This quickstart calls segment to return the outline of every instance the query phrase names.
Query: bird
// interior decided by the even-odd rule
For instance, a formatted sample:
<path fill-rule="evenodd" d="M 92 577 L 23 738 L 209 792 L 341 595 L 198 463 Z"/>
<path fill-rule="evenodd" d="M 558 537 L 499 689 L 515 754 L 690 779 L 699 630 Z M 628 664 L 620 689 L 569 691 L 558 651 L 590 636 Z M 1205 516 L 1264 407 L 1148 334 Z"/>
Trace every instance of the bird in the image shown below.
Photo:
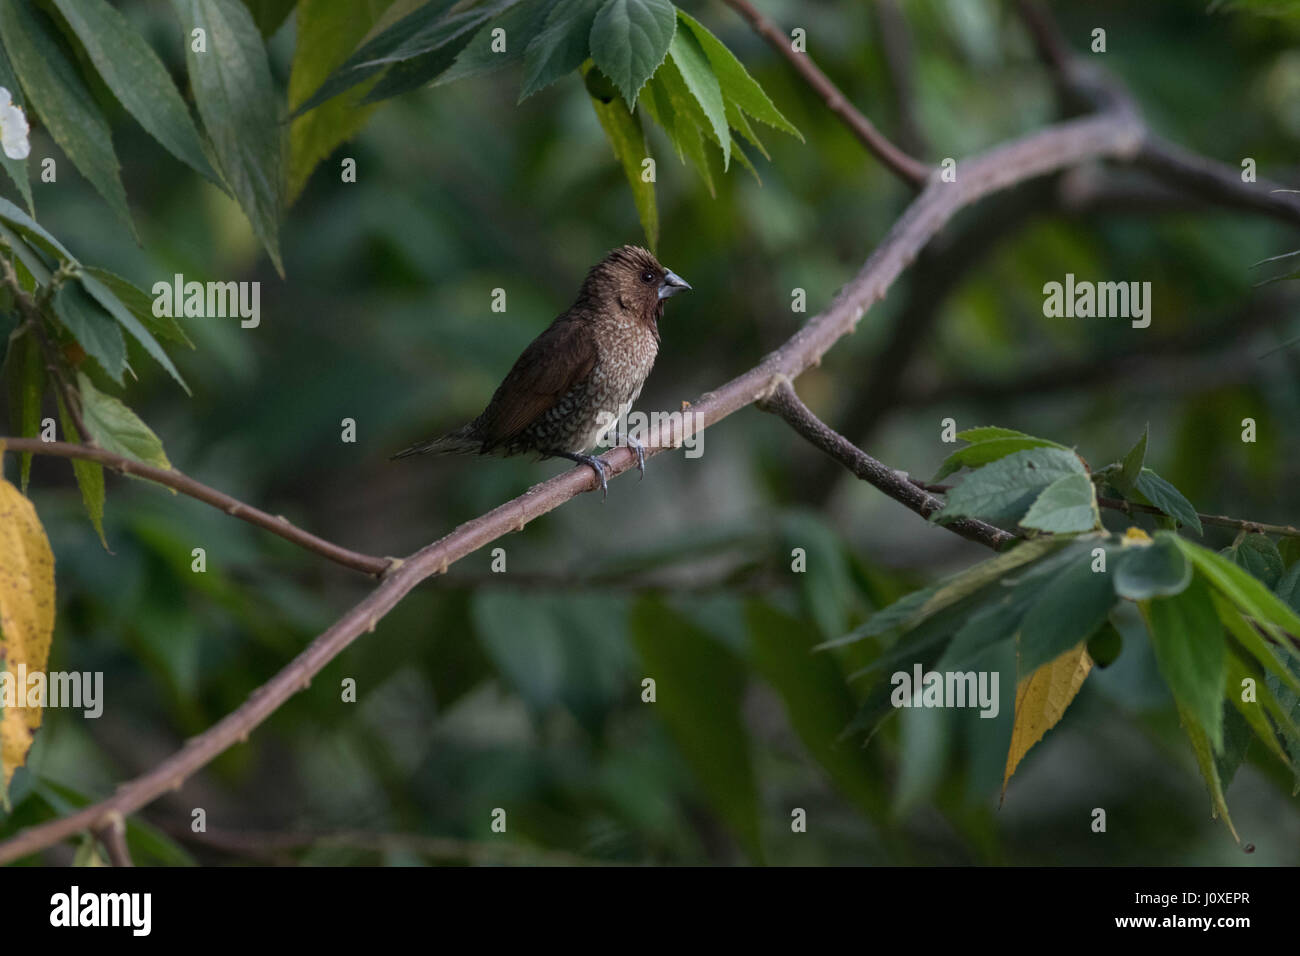
<path fill-rule="evenodd" d="M 471 454 L 509 456 L 532 453 L 543 459 L 559 457 L 589 466 L 596 474 L 604 501 L 608 494 L 607 465 L 597 457 L 585 453 L 639 395 L 655 361 L 660 343 L 659 324 L 667 299 L 692 288 L 683 278 L 661 265 L 652 253 L 640 246 L 624 245 L 609 252 L 588 271 L 575 301 L 525 348 L 478 417 L 460 428 L 409 447 L 392 456 L 393 460 L 428 454 Z M 644 447 L 630 439 L 642 479 L 645 471 Z"/>

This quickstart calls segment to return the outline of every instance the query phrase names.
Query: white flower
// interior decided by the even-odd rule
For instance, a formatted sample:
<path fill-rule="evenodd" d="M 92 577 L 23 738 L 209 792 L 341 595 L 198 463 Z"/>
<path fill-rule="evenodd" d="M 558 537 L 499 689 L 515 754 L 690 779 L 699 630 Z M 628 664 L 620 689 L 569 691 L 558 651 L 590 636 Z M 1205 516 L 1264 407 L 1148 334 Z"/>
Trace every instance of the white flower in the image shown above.
<path fill-rule="evenodd" d="M 22 160 L 27 158 L 30 152 L 29 133 L 29 125 L 22 108 L 14 104 L 10 93 L 5 87 L 0 87 L 0 147 L 8 158 L 15 160 Z"/>

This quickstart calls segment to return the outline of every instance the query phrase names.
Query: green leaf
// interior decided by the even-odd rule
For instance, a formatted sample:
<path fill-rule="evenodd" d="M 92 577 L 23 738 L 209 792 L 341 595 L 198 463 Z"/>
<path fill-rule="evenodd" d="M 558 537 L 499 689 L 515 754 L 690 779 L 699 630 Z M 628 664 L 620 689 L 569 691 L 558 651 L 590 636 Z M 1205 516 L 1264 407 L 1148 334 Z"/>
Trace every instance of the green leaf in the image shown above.
<path fill-rule="evenodd" d="M 243 0 L 248 8 L 259 31 L 263 37 L 268 39 L 279 29 L 295 6 L 296 0 Z"/>
<path fill-rule="evenodd" d="M 525 52 L 530 42 L 542 29 L 549 15 L 559 0 L 524 0 L 478 30 L 457 57 L 452 67 L 436 79 L 434 86 L 440 86 L 461 79 L 495 72 L 509 65 L 523 61 Z M 504 32 L 505 50 L 493 51 L 493 34 L 498 28 Z"/>
<path fill-rule="evenodd" d="M 122 15 L 104 0 L 52 0 L 76 35 L 99 74 L 122 105 L 150 135 L 175 156 L 218 185 L 222 183 L 206 158 L 194 123 L 166 68 L 150 46 Z"/>
<path fill-rule="evenodd" d="M 1294 610 L 1300 611 L 1300 562 L 1295 562 L 1277 583 L 1274 590 L 1278 597 Z"/>
<path fill-rule="evenodd" d="M 1041 442 L 1050 446 L 1061 447 L 1052 442 L 1012 429 L 996 426 L 978 426 L 955 433 L 956 438 L 967 442 L 974 443 L 1003 438 L 1026 438 Z"/>
<path fill-rule="evenodd" d="M 823 650 L 887 633 L 897 628 L 905 632 L 911 626 L 921 622 L 923 611 L 927 603 L 937 593 L 938 587 L 933 586 L 914 591 L 893 602 L 874 614 L 860 626 L 845 636 L 817 645 L 817 650 Z"/>
<path fill-rule="evenodd" d="M 86 460 L 74 458 L 70 460 L 86 511 L 105 551 L 109 550 L 103 528 L 103 520 L 105 500 L 105 487 L 103 467 L 100 463 Z M 69 413 L 61 395 L 56 392 L 61 424 L 68 441 L 79 443 L 83 439 Z"/>
<path fill-rule="evenodd" d="M 1292 659 L 1286 673 L 1292 680 L 1285 681 L 1274 674 L 1265 679 L 1269 689 L 1273 694 L 1278 707 L 1285 713 L 1287 719 L 1279 723 L 1279 729 L 1289 756 L 1295 778 L 1295 784 L 1292 795 L 1300 794 L 1300 732 L 1292 732 L 1288 727 L 1295 728 L 1300 722 L 1300 690 L 1296 689 L 1295 684 L 1300 683 L 1300 661 Z"/>
<path fill-rule="evenodd" d="M 368 104 L 401 94 L 428 84 L 449 68 L 474 37 L 475 31 L 487 21 L 515 4 L 519 0 L 499 0 L 448 17 L 416 37 L 410 38 L 381 62 L 392 61 L 392 65 L 376 86 L 367 93 L 362 102 Z"/>
<path fill-rule="evenodd" d="M 76 259 L 62 243 L 19 208 L 0 196 L 0 218 L 12 225 L 16 231 L 52 257 L 76 263 Z M 38 279 L 41 274 L 34 272 Z"/>
<path fill-rule="evenodd" d="M 45 286 L 50 283 L 52 276 L 40 254 L 34 249 L 20 236 L 6 224 L 0 222 L 0 241 L 14 254 L 20 284 L 25 282 L 24 272 L 31 277 L 33 290 L 39 286 Z"/>
<path fill-rule="evenodd" d="M 1135 484 L 1136 490 L 1144 496 L 1149 503 L 1193 530 L 1199 535 L 1204 533 L 1196 510 L 1174 486 L 1150 469 L 1143 467 Z"/>
<path fill-rule="evenodd" d="M 1155 598 L 1139 605 L 1146 618 L 1158 667 L 1178 703 L 1181 711 L 1185 710 L 1206 733 L 1216 753 L 1223 748 L 1223 701 L 1226 660 L 1226 644 L 1223 626 L 1214 605 L 1209 588 L 1199 579 L 1195 579 L 1183 592 L 1173 597 Z"/>
<path fill-rule="evenodd" d="M 296 13 L 297 41 L 290 75 L 288 97 L 294 117 L 290 125 L 287 203 L 295 202 L 316 167 L 342 143 L 362 128 L 375 108 L 360 106 L 361 99 L 372 86 L 363 84 L 342 96 L 301 115 L 301 104 L 342 64 L 352 50 L 356 37 L 366 35 L 394 0 L 373 0 L 363 3 L 340 3 L 335 0 L 301 0 Z"/>
<path fill-rule="evenodd" d="M 1220 781 L 1225 788 L 1229 786 L 1246 757 L 1252 737 L 1252 727 L 1240 709 L 1231 707 L 1225 702 L 1223 707 L 1224 745 L 1221 752 L 1215 754 L 1215 762 Z M 1229 673 L 1231 676 L 1231 657 L 1229 657 Z M 1247 706 L 1258 708 L 1252 704 Z"/>
<path fill-rule="evenodd" d="M 766 158 L 770 160 L 770 156 L 762 144 L 745 115 L 732 100 L 726 100 L 725 108 L 727 120 L 731 128 L 749 142 Z M 735 146 L 733 136 L 733 147 Z"/>
<path fill-rule="evenodd" d="M 169 357 L 151 333 L 102 281 L 86 270 L 78 270 L 77 279 L 91 296 L 112 315 L 177 382 L 189 395 L 189 389 Z"/>
<path fill-rule="evenodd" d="M 1263 583 L 1227 559 L 1180 537 L 1170 537 L 1212 585 L 1225 595 L 1233 604 L 1263 627 L 1291 654 L 1300 657 L 1300 653 L 1285 635 L 1300 635 L 1300 615 L 1265 587 Z"/>
<path fill-rule="evenodd" d="M 226 180 L 279 273 L 284 275 L 279 246 L 278 231 L 283 202 L 284 168 L 281 141 L 280 96 L 273 83 L 265 46 L 249 12 L 238 0 L 172 0 L 187 37 L 196 27 L 205 30 L 208 52 L 196 53 L 190 43 L 185 46 L 191 84 L 200 116 L 212 142 Z"/>
<path fill-rule="evenodd" d="M 608 0 L 597 13 L 590 32 L 590 52 L 597 67 L 614 82 L 630 108 L 634 108 L 642 87 L 663 62 L 677 31 L 675 9 L 670 0 Z"/>
<path fill-rule="evenodd" d="M 431 0 L 364 43 L 321 83 L 312 95 L 295 108 L 291 118 L 295 119 L 354 86 L 373 77 L 391 63 L 404 58 L 400 52 L 408 41 L 418 46 L 421 37 L 441 28 L 444 16 L 456 4 L 457 0 Z M 334 23 L 345 11 L 337 11 L 332 17 L 322 9 L 315 14 Z M 375 10 L 373 15 L 376 19 L 381 11 Z"/>
<path fill-rule="evenodd" d="M 1143 469 L 1149 434 L 1149 423 L 1144 429 L 1143 435 L 1124 458 L 1118 477 L 1121 489 L 1128 489 L 1133 487 L 1137 481 Z"/>
<path fill-rule="evenodd" d="M 1288 568 L 1300 562 L 1300 536 L 1288 535 L 1283 537 L 1278 541 L 1279 552 Z"/>
<path fill-rule="evenodd" d="M 867 666 L 850 675 L 850 681 L 873 674 L 889 675 L 899 669 L 911 670 L 918 663 L 924 670 L 933 670 L 937 661 L 945 651 L 954 635 L 984 599 L 983 594 L 976 594 L 949 606 L 929 617 L 900 639 L 897 646 L 876 658 Z M 894 687 L 888 679 L 876 681 L 853 720 L 840 737 L 845 738 L 866 729 L 869 740 L 885 719 L 896 712 L 891 700 Z"/>
<path fill-rule="evenodd" d="M 0 151 L 0 164 L 16 185 L 30 212 L 35 215 L 34 203 L 26 159 L 20 160 L 11 159 Z M 4 47 L 0 43 L 0 86 L 10 91 L 13 104 L 27 111 L 21 88 Z"/>
<path fill-rule="evenodd" d="M 925 618 L 919 623 L 896 636 L 892 645 L 890 636 L 882 639 L 883 652 L 849 675 L 850 681 L 876 674 L 890 674 L 900 667 L 907 667 L 918 661 L 932 663 L 948 648 L 955 635 L 988 598 L 982 592 L 962 599 Z"/>
<path fill-rule="evenodd" d="M 1054 448 L 1032 448 L 1012 453 L 981 468 L 971 474 L 959 485 L 948 492 L 945 506 L 934 518 L 940 521 L 963 516 L 982 518 L 995 524 L 1013 524 L 1018 522 L 1041 492 L 1056 480 L 1071 474 L 1087 475 L 1083 465 L 1075 452 Z"/>
<path fill-rule="evenodd" d="M 414 58 L 393 64 L 382 77 L 362 98 L 362 104 L 370 105 L 428 85 L 451 66 L 473 37 L 472 33 L 462 32 L 437 48 Z"/>
<path fill-rule="evenodd" d="M 1109 571 L 1093 571 L 1091 553 L 1084 553 L 1053 575 L 1040 586 L 1038 597 L 1026 612 L 1020 626 L 1019 647 L 1019 674 L 1027 675 L 1089 638 L 1105 623 L 1116 598 Z"/>
<path fill-rule="evenodd" d="M 1063 547 L 1062 540 L 1049 537 L 1041 537 L 1024 542 L 1009 550 L 948 578 L 935 585 L 907 595 L 875 614 L 849 635 L 820 647 L 837 646 L 888 632 L 896 629 L 904 633 L 937 613 L 974 594 L 1010 572 Z"/>
<path fill-rule="evenodd" d="M 655 75 L 647 86 L 650 96 L 643 96 L 642 103 L 654 103 L 647 111 L 659 110 L 666 99 L 672 118 L 670 136 L 681 157 L 690 161 L 705 180 L 710 192 L 714 192 L 712 171 L 703 138 L 706 133 L 711 140 L 715 136 L 708 119 L 687 87 L 677 68 L 670 59 Z"/>
<path fill-rule="evenodd" d="M 118 323 L 76 282 L 63 282 L 53 297 L 53 308 L 63 325 L 90 356 L 94 358 L 109 377 L 118 384 L 122 385 L 122 374 L 126 364 L 126 346 Z"/>
<path fill-rule="evenodd" d="M 1212 747 L 1206 732 L 1193 713 L 1182 705 L 1178 704 L 1180 721 L 1192 745 L 1198 766 L 1205 781 L 1211 797 L 1212 813 L 1215 818 L 1221 817 L 1236 841 L 1240 842 L 1230 817 L 1224 796 L 1222 783 Z"/>
<path fill-rule="evenodd" d="M 565 0 L 553 8 L 546 19 L 544 28 L 530 41 L 525 51 L 524 76 L 519 102 L 550 85 L 562 76 L 579 68 L 589 57 L 589 36 L 598 11 L 605 0 Z"/>
<path fill-rule="evenodd" d="M 643 89 L 639 101 L 639 107 L 645 111 L 655 123 L 664 129 L 682 162 L 689 160 L 704 180 L 711 196 L 716 196 L 712 175 L 699 128 L 685 116 L 679 115 L 674 105 L 673 98 L 663 78 L 671 71 L 666 68 L 657 72 Z"/>
<path fill-rule="evenodd" d="M 631 614 L 631 634 L 642 660 L 645 675 L 656 680 L 656 703 L 647 705 L 664 722 L 710 803 L 753 859 L 762 861 L 758 792 L 741 707 L 745 686 L 745 669 L 736 656 L 682 615 L 656 600 L 642 600 Z"/>
<path fill-rule="evenodd" d="M 135 236 L 108 124 L 63 46 L 56 27 L 27 0 L 7 0 L 0 4 L 0 33 L 26 95 L 51 135 L 73 163 L 99 192 Z"/>
<path fill-rule="evenodd" d="M 1249 728 L 1290 770 L 1291 762 L 1282 744 L 1269 721 L 1267 714 L 1273 714 L 1283 728 L 1289 721 L 1289 716 L 1276 700 L 1263 675 L 1247 660 L 1231 649 L 1227 655 L 1226 678 L 1226 695 Z M 1225 750 L 1232 749 L 1232 723 L 1225 718 Z M 1254 700 L 1243 700 L 1247 680 L 1253 685 Z M 1223 773 L 1222 764 L 1220 770 L 1224 780 L 1230 783 L 1232 774 Z M 1289 730 L 1283 730 L 1284 734 L 1295 731 L 1293 723 Z"/>
<path fill-rule="evenodd" d="M 730 50 L 700 23 L 683 11 L 677 10 L 678 16 L 688 27 L 704 51 L 721 87 L 724 97 L 761 122 L 804 140 L 802 134 L 782 115 L 759 85 Z M 756 140 L 750 139 L 758 147 Z"/>
<path fill-rule="evenodd" d="M 994 599 L 974 612 L 954 635 L 934 669 L 945 672 L 965 670 L 989 648 L 1000 642 L 1014 637 L 1027 610 L 1037 596 L 1036 585 L 1034 590 L 1019 588 L 1010 589 L 1008 593 Z"/>
<path fill-rule="evenodd" d="M 174 317 L 154 315 L 153 298 L 128 280 L 105 269 L 94 267 L 83 267 L 84 271 L 103 283 L 114 296 L 150 331 L 160 338 L 193 348 L 193 344 Z"/>
<path fill-rule="evenodd" d="M 513 6 L 519 0 L 492 0 L 467 9 L 454 12 L 444 17 L 425 12 L 427 8 L 422 8 L 380 36 L 386 37 L 399 34 L 397 43 L 384 49 L 370 51 L 366 60 L 355 58 L 361 67 L 382 66 L 418 59 L 466 33 L 471 33 L 485 21 Z M 428 5 L 440 13 L 446 7 L 438 0 Z M 409 28 L 416 20 L 419 25 L 414 29 Z"/>
<path fill-rule="evenodd" d="M 1300 692 L 1300 681 L 1287 666 L 1287 661 L 1283 659 L 1258 631 L 1225 596 L 1216 591 L 1212 591 L 1212 599 L 1220 621 L 1240 646 L 1246 650 L 1264 667 L 1266 671 L 1296 692 Z"/>
<path fill-rule="evenodd" d="M 7 384 L 11 426 L 17 436 L 34 439 L 39 434 L 41 418 L 41 404 L 46 382 L 46 371 L 39 344 L 33 334 L 20 328 L 10 335 L 1 377 Z M 20 481 L 22 493 L 26 494 L 30 473 L 32 455 L 24 452 L 20 459 Z"/>
<path fill-rule="evenodd" d="M 1100 521 L 1094 485 L 1086 474 L 1071 474 L 1058 479 L 1042 491 L 1020 522 L 1021 526 L 1054 533 L 1068 533 L 1089 531 L 1097 527 Z"/>
<path fill-rule="evenodd" d="M 116 398 L 99 392 L 85 374 L 78 372 L 78 389 L 82 402 L 82 417 L 94 441 L 106 450 L 163 469 L 171 469 L 160 440 L 131 410 Z"/>
<path fill-rule="evenodd" d="M 635 204 L 650 250 L 654 251 L 658 241 L 659 225 L 653 182 L 645 182 L 642 177 L 642 163 L 649 155 L 640 123 L 621 100 L 616 98 L 605 104 L 596 97 L 590 97 L 593 108 L 631 187 Z"/>
<path fill-rule="evenodd" d="M 1241 567 L 1260 580 L 1270 589 L 1274 588 L 1281 579 L 1284 572 L 1284 566 L 1281 555 L 1275 543 L 1264 534 L 1252 534 L 1247 536 L 1231 549 L 1231 558 Z"/>
<path fill-rule="evenodd" d="M 683 82 L 707 119 L 712 135 L 722 150 L 724 172 L 729 166 L 731 151 L 731 140 L 721 88 L 699 43 L 689 31 L 677 31 L 671 38 L 669 49 L 669 59 L 680 75 Z"/>
<path fill-rule="evenodd" d="M 998 582 L 1003 588 L 989 588 L 995 595 L 969 617 L 957 632 L 935 669 L 945 671 L 965 670 L 992 646 L 1015 636 L 1027 611 L 1039 598 L 1046 583 L 1064 568 L 1082 557 L 1091 557 L 1091 545 L 1101 538 L 1090 541 L 1075 541 L 1020 569 L 1014 569 L 1000 578 Z M 1035 541 L 1051 541 L 1048 537 Z"/>
<path fill-rule="evenodd" d="M 1136 601 L 1176 595 L 1186 589 L 1192 578 L 1192 566 L 1186 557 L 1169 536 L 1160 534 L 1150 546 L 1131 546 L 1122 550 L 1113 570 L 1115 591 L 1118 596 Z"/>
<path fill-rule="evenodd" d="M 1030 436 L 1000 436 L 987 439 L 974 440 L 972 444 L 949 455 L 941 465 L 933 480 L 937 482 L 965 467 L 975 469 L 1019 451 L 1040 447 L 1046 447 L 1068 450 L 1063 446 L 1051 441 Z"/>

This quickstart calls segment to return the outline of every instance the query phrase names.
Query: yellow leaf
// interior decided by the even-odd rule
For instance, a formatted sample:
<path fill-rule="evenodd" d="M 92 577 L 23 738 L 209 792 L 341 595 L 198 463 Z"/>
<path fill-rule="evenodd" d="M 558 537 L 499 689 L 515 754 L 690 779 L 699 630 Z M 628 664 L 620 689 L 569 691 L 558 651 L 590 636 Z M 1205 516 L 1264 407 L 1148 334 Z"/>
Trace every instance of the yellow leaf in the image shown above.
<path fill-rule="evenodd" d="M 0 711 L 0 765 L 4 769 L 0 797 L 6 796 L 13 773 L 25 762 L 35 731 L 41 724 L 40 707 L 26 707 L 26 687 L 16 686 L 20 664 L 27 674 L 44 673 L 48 662 L 55 615 L 53 557 L 48 540 L 31 502 L 14 486 L 0 477 L 0 653 L 7 679 L 15 694 L 14 706 L 4 706 Z"/>
<path fill-rule="evenodd" d="M 1085 641 L 1042 666 L 1020 681 L 1017 688 L 1012 736 L 1004 775 L 1003 792 L 1022 758 L 1060 719 L 1073 700 L 1092 667 L 1092 661 L 1088 654 Z"/>

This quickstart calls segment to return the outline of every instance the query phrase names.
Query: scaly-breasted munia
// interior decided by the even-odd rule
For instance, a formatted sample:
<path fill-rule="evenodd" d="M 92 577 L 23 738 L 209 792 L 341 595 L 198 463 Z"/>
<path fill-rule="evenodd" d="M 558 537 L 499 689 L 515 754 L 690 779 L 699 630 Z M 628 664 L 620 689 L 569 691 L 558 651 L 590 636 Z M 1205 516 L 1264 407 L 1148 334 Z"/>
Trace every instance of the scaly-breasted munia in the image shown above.
<path fill-rule="evenodd" d="M 392 457 L 401 458 L 427 453 L 465 453 L 511 455 L 536 452 L 541 458 L 562 457 L 590 466 L 598 476 L 602 490 L 607 494 L 606 465 L 598 458 L 584 453 L 639 395 L 656 357 L 660 339 L 658 324 L 667 298 L 692 286 L 664 267 L 645 249 L 630 245 L 614 250 L 590 270 L 573 305 L 553 321 L 522 353 L 480 416 L 459 429 L 407 448 Z M 638 443 L 628 441 L 638 454 L 638 466 L 644 475 L 644 450 Z"/>

